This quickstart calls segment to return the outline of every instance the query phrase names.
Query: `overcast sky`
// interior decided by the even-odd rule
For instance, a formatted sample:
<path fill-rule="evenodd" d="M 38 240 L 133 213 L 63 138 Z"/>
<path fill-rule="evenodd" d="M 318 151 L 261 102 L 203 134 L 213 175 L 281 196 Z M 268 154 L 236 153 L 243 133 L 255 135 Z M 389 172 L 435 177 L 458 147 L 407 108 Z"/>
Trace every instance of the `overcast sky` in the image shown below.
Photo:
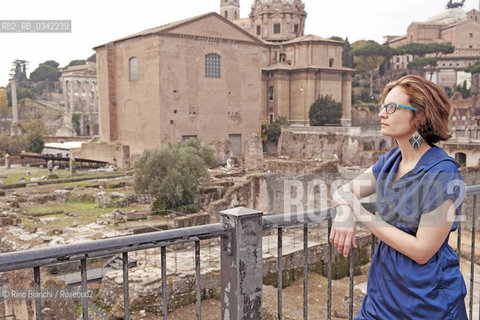
<path fill-rule="evenodd" d="M 162 0 L 67 0 L 25 0 L 21 1 L 3 1 L 0 16 L 0 20 L 72 20 L 72 33 L 0 33 L 0 86 L 7 86 L 12 62 L 17 58 L 29 61 L 27 73 L 32 72 L 42 61 L 53 60 L 59 62 L 61 67 L 76 59 L 86 59 L 94 53 L 93 47 L 146 29 L 213 11 L 218 12 L 220 0 L 176 0 L 172 1 Z M 445 9 L 448 0 L 304 0 L 307 13 L 306 34 L 313 34 L 327 38 L 334 35 L 349 38 L 350 43 L 363 39 L 383 42 L 384 35 L 404 35 L 409 24 L 414 21 L 422 22 Z M 248 16 L 254 0 L 240 0 L 242 18 Z M 464 8 L 467 11 L 474 8 L 478 10 L 480 0 L 466 0 Z"/>

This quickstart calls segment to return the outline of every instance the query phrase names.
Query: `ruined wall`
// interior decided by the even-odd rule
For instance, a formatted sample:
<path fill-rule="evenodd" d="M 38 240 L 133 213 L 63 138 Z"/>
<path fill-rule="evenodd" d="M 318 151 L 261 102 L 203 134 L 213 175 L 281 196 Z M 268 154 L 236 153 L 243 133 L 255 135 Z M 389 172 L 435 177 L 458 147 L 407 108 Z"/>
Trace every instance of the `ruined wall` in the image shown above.
<path fill-rule="evenodd" d="M 360 128 L 324 127 L 282 127 L 282 133 L 279 140 L 277 151 L 278 155 L 285 156 L 292 158 L 311 159 L 317 159 L 321 160 L 330 159 L 338 159 L 345 165 L 350 166 L 354 165 L 367 167 L 373 164 L 374 159 L 372 153 L 364 152 Z"/>
<path fill-rule="evenodd" d="M 74 300 L 64 299 L 46 299 L 42 301 L 42 315 L 43 319 L 75 319 L 76 307 Z M 14 292 L 20 293 L 24 289 L 28 289 L 31 293 L 34 287 L 32 271 L 28 269 L 22 269 L 3 273 L 0 277 L 0 283 L 7 285 L 0 288 L 5 289 L 10 289 Z M 28 299 L 7 299 L 2 302 L 3 315 L 14 315 L 14 319 L 36 319 L 35 305 L 36 301 L 32 298 Z M 41 288 L 54 288 L 67 291 L 67 287 L 64 282 L 56 278 L 45 273 L 41 274 Z"/>
<path fill-rule="evenodd" d="M 118 144 L 112 144 L 104 142 L 93 142 L 91 143 L 83 143 L 81 148 L 73 149 L 71 151 L 71 155 L 76 158 L 89 159 L 100 161 L 104 161 L 114 165 L 125 170 L 134 164 L 130 162 L 130 153 L 129 146 Z"/>
<path fill-rule="evenodd" d="M 218 221 L 218 215 L 220 211 L 241 206 L 261 211 L 265 214 L 300 211 L 329 207 L 332 192 L 341 185 L 350 180 L 362 171 L 362 168 L 354 168 L 347 170 L 340 168 L 338 161 L 312 164 L 299 161 L 291 161 L 285 162 L 280 160 L 275 162 L 271 161 L 267 162 L 267 168 L 271 168 L 272 173 L 254 174 L 245 177 L 244 181 L 239 181 L 227 190 L 222 199 L 211 202 L 207 209 L 213 220 Z"/>

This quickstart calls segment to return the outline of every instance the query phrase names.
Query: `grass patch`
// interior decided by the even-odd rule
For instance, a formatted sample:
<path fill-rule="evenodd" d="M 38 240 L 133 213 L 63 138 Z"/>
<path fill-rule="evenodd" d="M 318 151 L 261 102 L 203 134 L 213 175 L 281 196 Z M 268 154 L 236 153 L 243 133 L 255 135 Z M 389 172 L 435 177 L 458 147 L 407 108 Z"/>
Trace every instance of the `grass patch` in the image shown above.
<path fill-rule="evenodd" d="M 124 171 L 108 172 L 91 172 L 87 170 L 77 170 L 75 175 L 71 176 L 69 171 L 64 169 L 60 169 L 56 170 L 52 173 L 49 172 L 47 168 L 29 167 L 20 167 L 16 167 L 11 169 L 6 169 L 4 168 L 0 169 L 0 174 L 1 178 L 5 184 L 19 183 L 20 179 L 24 178 L 26 183 L 30 182 L 31 178 L 40 178 L 44 176 L 48 179 L 63 179 L 83 177 L 91 178 L 102 177 L 110 175 L 117 175 L 122 173 Z M 27 171 L 31 173 L 28 177 L 26 174 Z"/>
<path fill-rule="evenodd" d="M 60 229 L 71 226 L 75 222 L 82 226 L 95 222 L 98 218 L 113 223 L 113 219 L 107 219 L 99 217 L 104 214 L 112 213 L 113 208 L 100 208 L 96 207 L 94 202 L 84 201 L 86 202 L 74 201 L 64 203 L 49 205 L 48 207 L 44 206 L 34 206 L 24 209 L 25 213 L 25 216 L 36 217 L 54 217 L 59 218 L 53 221 L 47 221 L 46 224 L 41 224 L 42 227 L 57 229 Z M 39 224 L 29 217 L 25 217 L 22 222 L 25 228 L 39 226 Z M 142 208 L 136 205 L 135 205 L 121 209 L 127 212 L 133 210 L 142 210 Z M 75 213 L 77 217 L 68 216 L 63 213 L 64 212 Z M 108 228 L 114 228 L 111 224 Z"/>

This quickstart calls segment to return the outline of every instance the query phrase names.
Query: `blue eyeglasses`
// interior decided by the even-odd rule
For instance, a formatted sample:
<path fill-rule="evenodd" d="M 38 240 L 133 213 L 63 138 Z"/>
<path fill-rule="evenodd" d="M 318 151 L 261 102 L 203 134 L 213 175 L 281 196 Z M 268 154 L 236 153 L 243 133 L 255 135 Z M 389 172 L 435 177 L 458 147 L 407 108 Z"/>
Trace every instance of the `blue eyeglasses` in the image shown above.
<path fill-rule="evenodd" d="M 409 106 L 398 104 L 394 102 L 391 102 L 387 104 L 380 104 L 379 107 L 379 114 L 384 108 L 387 114 L 393 114 L 396 110 L 397 108 L 401 108 L 415 111 L 416 109 L 416 108 Z"/>

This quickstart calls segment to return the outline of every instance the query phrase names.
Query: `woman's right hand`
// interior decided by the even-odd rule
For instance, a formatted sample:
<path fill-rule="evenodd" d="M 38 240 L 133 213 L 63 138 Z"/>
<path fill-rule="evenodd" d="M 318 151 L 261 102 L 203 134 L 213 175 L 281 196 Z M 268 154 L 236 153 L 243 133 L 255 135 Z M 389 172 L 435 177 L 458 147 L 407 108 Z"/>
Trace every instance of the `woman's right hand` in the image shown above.
<path fill-rule="evenodd" d="M 341 205 L 336 208 L 337 214 L 333 223 L 330 236 L 330 241 L 337 250 L 339 254 L 343 254 L 344 257 L 347 258 L 350 251 L 351 247 L 357 248 L 355 237 L 356 237 L 356 225 L 353 213 L 351 207 L 346 205 Z"/>

